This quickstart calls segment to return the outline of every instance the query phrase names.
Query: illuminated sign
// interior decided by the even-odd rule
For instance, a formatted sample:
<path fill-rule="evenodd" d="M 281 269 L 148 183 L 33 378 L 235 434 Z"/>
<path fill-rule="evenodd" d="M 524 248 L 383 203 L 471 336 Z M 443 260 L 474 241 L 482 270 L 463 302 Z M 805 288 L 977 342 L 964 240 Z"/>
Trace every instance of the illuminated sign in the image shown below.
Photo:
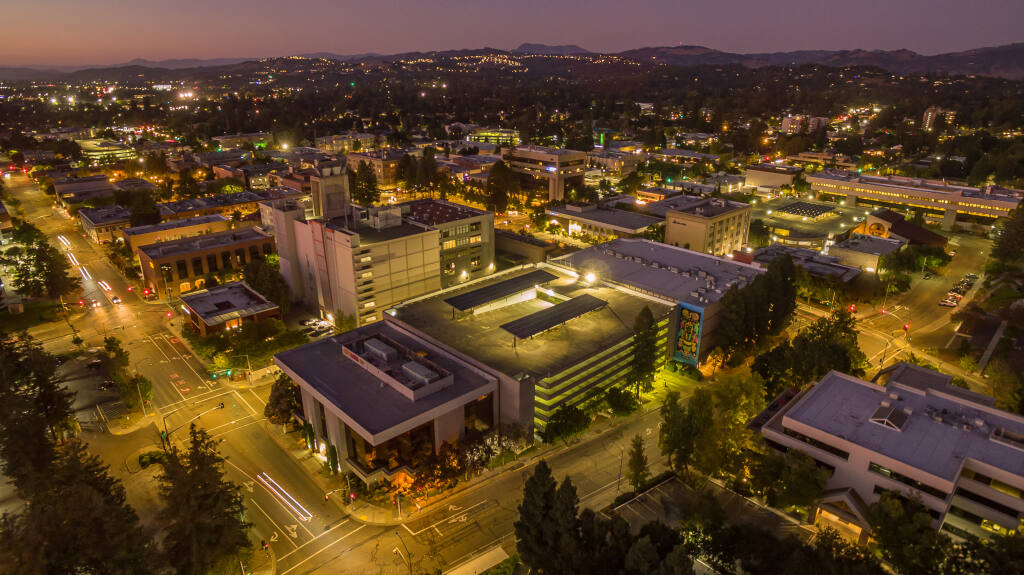
<path fill-rule="evenodd" d="M 700 308 L 681 302 L 678 309 L 677 318 L 677 331 L 674 356 L 674 360 L 697 366 L 699 361 L 700 342 L 704 310 Z"/>

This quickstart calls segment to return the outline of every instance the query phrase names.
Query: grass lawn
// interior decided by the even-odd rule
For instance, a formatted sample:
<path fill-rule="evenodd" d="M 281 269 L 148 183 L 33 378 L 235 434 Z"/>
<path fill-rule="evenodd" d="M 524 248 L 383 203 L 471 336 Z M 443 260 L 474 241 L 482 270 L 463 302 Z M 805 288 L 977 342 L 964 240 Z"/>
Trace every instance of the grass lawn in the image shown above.
<path fill-rule="evenodd" d="M 42 323 L 56 321 L 58 317 L 57 312 L 60 305 L 52 301 L 39 300 L 24 300 L 24 313 L 12 315 L 5 311 L 0 313 L 0 324 L 6 332 L 15 332 L 27 329 Z"/>

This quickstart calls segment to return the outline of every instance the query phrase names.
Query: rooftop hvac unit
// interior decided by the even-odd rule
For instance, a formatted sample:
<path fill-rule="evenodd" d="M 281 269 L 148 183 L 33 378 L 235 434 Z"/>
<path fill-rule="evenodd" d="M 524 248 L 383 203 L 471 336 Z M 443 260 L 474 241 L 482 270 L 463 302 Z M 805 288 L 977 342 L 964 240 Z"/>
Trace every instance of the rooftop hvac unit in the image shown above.
<path fill-rule="evenodd" d="M 397 350 L 393 347 L 377 339 L 369 339 L 364 342 L 364 347 L 369 353 L 385 362 L 389 362 L 397 358 Z"/>
<path fill-rule="evenodd" d="M 402 364 L 402 370 L 404 374 L 419 385 L 425 385 L 438 378 L 438 374 L 432 370 L 421 364 L 413 361 Z"/>

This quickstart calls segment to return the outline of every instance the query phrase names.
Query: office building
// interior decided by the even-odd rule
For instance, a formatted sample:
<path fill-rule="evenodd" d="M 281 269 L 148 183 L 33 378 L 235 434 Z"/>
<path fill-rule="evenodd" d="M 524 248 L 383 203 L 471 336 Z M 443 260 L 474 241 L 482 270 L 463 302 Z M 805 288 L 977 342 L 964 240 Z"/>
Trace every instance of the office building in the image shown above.
<path fill-rule="evenodd" d="M 634 171 L 643 158 L 640 154 L 612 151 L 593 151 L 587 153 L 587 166 L 594 168 L 600 168 L 602 171 L 617 175 L 625 175 Z"/>
<path fill-rule="evenodd" d="M 649 156 L 654 159 L 666 162 L 690 166 L 700 163 L 718 164 L 720 156 L 713 154 L 705 153 L 684 149 L 674 149 L 663 149 L 651 152 Z"/>
<path fill-rule="evenodd" d="M 906 363 L 899 363 L 881 371 L 872 382 L 833 371 L 789 401 L 773 403 L 769 411 L 755 419 L 764 438 L 777 449 L 802 451 L 833 472 L 811 519 L 858 534 L 864 543 L 870 530 L 865 509 L 887 491 L 923 504 L 933 519 L 933 526 L 958 537 L 1011 533 L 1020 529 L 1024 508 L 1024 417 L 994 408 L 994 399 L 951 384 L 951 376 Z"/>
<path fill-rule="evenodd" d="M 922 129 L 926 131 L 932 131 L 938 119 L 942 118 L 946 127 L 951 127 L 955 126 L 956 110 L 945 109 L 933 106 L 926 109 L 923 115 L 922 122 Z"/>
<path fill-rule="evenodd" d="M 574 203 L 547 208 L 546 213 L 550 218 L 548 223 L 554 223 L 566 229 L 569 234 L 575 236 L 591 236 L 601 240 L 619 237 L 634 237 L 640 235 L 653 226 L 663 223 L 661 218 L 633 211 L 610 208 L 588 203 Z"/>
<path fill-rule="evenodd" d="M 536 180 L 546 180 L 548 184 L 548 200 L 562 200 L 565 196 L 565 185 L 573 185 L 582 186 L 586 167 L 586 152 L 529 145 L 527 146 L 516 146 L 505 155 L 505 161 L 513 171 L 530 177 Z"/>
<path fill-rule="evenodd" d="M 785 134 L 790 135 L 805 133 L 809 133 L 813 134 L 819 130 L 828 126 L 829 119 L 825 117 L 816 117 L 804 115 L 790 115 L 783 118 L 780 131 Z"/>
<path fill-rule="evenodd" d="M 111 185 L 115 191 L 129 192 L 136 192 L 140 193 L 147 192 L 155 192 L 157 188 L 156 185 L 146 180 L 139 178 L 128 178 L 111 183 Z"/>
<path fill-rule="evenodd" d="M 53 180 L 54 193 L 59 204 L 66 209 L 70 206 L 90 201 L 113 199 L 114 191 L 108 177 L 103 175 L 95 176 L 60 178 Z"/>
<path fill-rule="evenodd" d="M 220 232 L 143 246 L 138 249 L 144 287 L 161 296 L 169 299 L 205 286 L 207 275 L 234 276 L 249 261 L 274 253 L 274 239 L 258 227 Z"/>
<path fill-rule="evenodd" d="M 897 176 L 870 176 L 839 170 L 826 170 L 807 177 L 812 191 L 824 199 L 836 201 L 845 201 L 847 206 L 862 205 L 906 210 L 919 209 L 926 218 L 940 221 L 943 229 L 951 230 L 957 227 L 970 227 L 975 224 L 992 225 L 998 218 L 1005 217 L 1020 204 L 1023 191 L 989 186 L 980 188 L 950 184 L 943 181 Z"/>
<path fill-rule="evenodd" d="M 220 332 L 239 328 L 245 323 L 262 321 L 281 317 L 279 307 L 254 290 L 246 282 L 230 282 L 202 290 L 191 292 L 181 296 L 182 307 L 186 320 L 195 332 L 203 337 Z"/>
<path fill-rule="evenodd" d="M 163 221 L 182 219 L 187 219 L 205 215 L 219 214 L 230 218 L 235 211 L 239 212 L 243 215 L 258 211 L 259 202 L 263 201 L 268 198 L 254 192 L 244 191 L 239 192 L 161 203 L 157 205 Z"/>
<path fill-rule="evenodd" d="M 118 205 L 93 208 L 82 208 L 77 211 L 77 216 L 83 232 L 94 242 L 100 244 L 106 243 L 120 239 L 122 230 L 130 225 L 131 210 Z"/>
<path fill-rule="evenodd" d="M 532 405 L 529 386 L 492 369 L 428 335 L 391 318 L 277 354 L 273 362 L 300 387 L 303 418 L 313 428 L 317 450 L 329 461 L 338 460 L 340 469 L 351 472 L 368 485 L 387 479 L 393 485 L 408 485 L 446 443 L 455 444 L 469 435 L 478 435 L 503 425 L 529 424 Z"/>
<path fill-rule="evenodd" d="M 308 208 L 303 202 L 285 199 L 265 203 L 261 215 L 273 230 L 283 276 L 288 284 L 293 299 L 319 311 L 320 316 L 342 324 L 350 321 L 359 326 L 381 320 L 381 311 L 400 302 L 441 288 L 441 242 L 438 229 L 402 218 L 400 206 L 393 206 L 364 209 L 353 206 L 348 214 L 342 209 Z"/>
<path fill-rule="evenodd" d="M 632 355 L 633 320 L 646 305 L 653 312 L 658 328 L 659 361 L 663 359 L 673 307 L 671 301 L 635 291 L 593 275 L 578 273 L 565 267 L 540 264 L 516 268 L 496 275 L 408 302 L 387 312 L 397 320 L 415 328 L 510 378 L 526 385 L 521 403 L 532 406 L 532 423 L 541 430 L 561 406 L 578 406 L 591 399 L 598 398 L 610 387 L 623 385 L 629 372 Z"/>
<path fill-rule="evenodd" d="M 125 242 L 136 256 L 140 247 L 152 244 L 226 231 L 231 228 L 231 221 L 219 213 L 177 220 L 171 220 L 157 224 L 128 227 L 121 230 L 121 235 Z"/>
<path fill-rule="evenodd" d="M 257 132 L 255 133 L 244 133 L 218 136 L 211 139 L 218 145 L 218 151 L 239 148 L 248 145 L 261 149 L 266 147 L 268 143 L 272 141 L 273 137 L 271 133 L 265 132 Z"/>
<path fill-rule="evenodd" d="M 378 187 L 385 189 L 395 188 L 398 184 L 397 176 L 399 160 L 408 154 L 408 150 L 387 148 L 385 149 L 364 151 L 348 153 L 345 157 L 348 169 L 355 172 L 361 163 L 369 164 L 376 176 Z"/>
<path fill-rule="evenodd" d="M 316 138 L 315 143 L 315 147 L 322 150 L 334 153 L 344 154 L 350 152 L 355 152 L 374 149 L 378 137 L 373 134 L 357 132 L 352 131 L 347 133 L 320 137 Z"/>
<path fill-rule="evenodd" d="M 493 272 L 495 268 L 494 213 L 446 201 L 430 199 L 423 199 L 399 204 L 402 218 L 437 230 L 440 244 L 440 263 L 442 287 L 446 287 L 482 277 Z"/>
<path fill-rule="evenodd" d="M 475 142 L 491 144 L 503 147 L 513 147 L 518 146 L 520 141 L 518 131 L 513 129 L 486 128 L 476 130 L 468 136 L 467 140 L 471 142 Z"/>
<path fill-rule="evenodd" d="M 665 243 L 675 246 L 719 256 L 724 256 L 743 248 L 747 243 L 751 214 L 751 205 L 722 198 L 705 198 L 676 209 L 669 209 L 665 216 Z"/>
<path fill-rule="evenodd" d="M 716 331 L 721 311 L 720 298 L 732 286 L 743 288 L 764 271 L 761 267 L 649 240 L 637 239 L 618 239 L 549 260 L 549 264 L 574 271 L 581 277 L 591 277 L 672 303 L 674 308 L 668 334 L 669 349 L 676 361 L 697 365 L 718 342 Z"/>
<path fill-rule="evenodd" d="M 273 174 L 278 173 L 288 173 L 288 164 L 280 163 L 263 163 L 265 164 L 245 165 L 234 167 L 230 165 L 217 165 L 213 167 L 213 173 L 217 179 L 234 178 L 241 182 L 245 189 L 254 191 L 267 189 L 273 186 Z"/>
<path fill-rule="evenodd" d="M 792 186 L 796 179 L 803 171 L 802 167 L 773 164 L 759 164 L 747 166 L 745 173 L 745 186 L 756 189 L 760 193 L 771 195 L 775 195 L 782 186 Z"/>
<path fill-rule="evenodd" d="M 736 261 L 745 261 L 759 265 L 765 268 L 778 258 L 786 256 L 790 257 L 794 264 L 804 270 L 813 278 L 845 284 L 851 282 L 861 275 L 860 268 L 841 263 L 839 257 L 822 254 L 819 250 L 803 248 L 774 243 L 768 246 L 755 250 L 752 254 L 744 252 L 734 254 Z"/>
<path fill-rule="evenodd" d="M 839 258 L 839 261 L 845 265 L 853 266 L 868 272 L 877 272 L 881 267 L 879 263 L 880 259 L 890 254 L 897 252 L 907 245 L 906 241 L 894 238 L 887 238 L 853 233 L 848 238 L 829 247 L 829 254 Z"/>
<path fill-rule="evenodd" d="M 108 140 L 96 139 L 76 140 L 76 142 L 81 150 L 82 155 L 90 165 L 102 165 L 111 164 L 126 160 L 131 160 L 137 157 L 135 150 L 128 146 Z"/>

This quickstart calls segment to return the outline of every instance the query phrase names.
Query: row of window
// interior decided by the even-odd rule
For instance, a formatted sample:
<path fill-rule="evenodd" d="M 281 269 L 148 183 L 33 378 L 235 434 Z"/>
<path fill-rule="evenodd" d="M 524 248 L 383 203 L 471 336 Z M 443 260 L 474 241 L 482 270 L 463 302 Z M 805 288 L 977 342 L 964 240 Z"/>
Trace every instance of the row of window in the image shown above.
<path fill-rule="evenodd" d="M 220 267 L 231 269 L 236 267 L 240 267 L 246 264 L 246 249 L 238 248 L 233 252 L 226 250 L 221 252 L 219 264 L 217 254 L 209 254 L 205 255 L 206 270 L 203 269 L 203 256 L 193 257 L 190 262 L 183 260 L 178 260 L 174 263 L 178 279 L 202 276 L 208 273 L 216 273 Z M 265 243 L 261 246 L 250 245 L 248 249 L 248 261 L 272 254 L 272 247 L 270 243 Z M 168 264 L 162 264 L 161 269 L 168 273 L 173 268 Z M 189 274 L 189 263 L 191 263 L 192 275 Z"/>
<path fill-rule="evenodd" d="M 474 235 L 474 236 L 449 239 L 442 242 L 441 247 L 443 250 L 454 249 L 454 248 L 467 245 L 478 244 L 482 242 L 482 235 Z"/>
<path fill-rule="evenodd" d="M 849 453 L 845 451 L 812 438 L 811 438 L 789 428 L 783 427 L 783 432 L 787 435 L 812 446 L 832 454 L 845 460 L 849 460 Z"/>
<path fill-rule="evenodd" d="M 955 494 L 980 504 L 996 511 L 1012 517 L 1018 517 L 1019 512 L 1015 509 L 994 501 L 988 498 L 960 487 L 955 488 Z"/>
<path fill-rule="evenodd" d="M 909 477 L 896 472 L 878 464 L 871 462 L 869 465 L 869 471 L 876 474 L 886 477 L 904 484 L 915 489 L 941 499 L 945 500 L 949 494 Z"/>
<path fill-rule="evenodd" d="M 453 236 L 463 235 L 472 232 L 478 232 L 481 228 L 480 222 L 473 222 L 471 223 L 463 224 L 450 228 L 441 230 L 439 234 L 440 238 L 447 238 Z"/>
<path fill-rule="evenodd" d="M 1015 487 L 970 469 L 964 469 L 962 475 L 975 481 L 988 485 L 993 489 L 1018 499 L 1024 499 L 1021 490 Z"/>

